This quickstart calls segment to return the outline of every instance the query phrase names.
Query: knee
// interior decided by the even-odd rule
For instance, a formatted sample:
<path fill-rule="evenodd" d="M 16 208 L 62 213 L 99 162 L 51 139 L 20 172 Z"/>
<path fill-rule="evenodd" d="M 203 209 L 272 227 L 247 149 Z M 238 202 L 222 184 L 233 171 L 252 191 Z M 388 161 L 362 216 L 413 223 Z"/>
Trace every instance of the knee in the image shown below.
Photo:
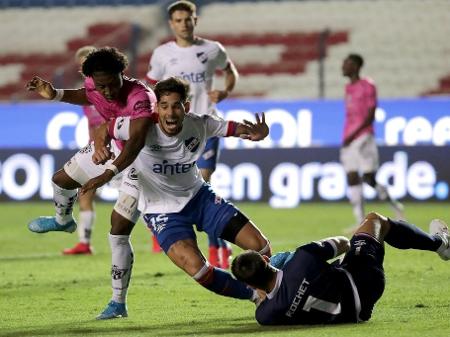
<path fill-rule="evenodd" d="M 115 211 L 113 210 L 112 214 L 111 215 L 111 234 L 116 235 L 130 235 L 135 223 L 127 219 Z"/>
<path fill-rule="evenodd" d="M 348 172 L 347 175 L 347 182 L 349 186 L 359 185 L 361 183 L 361 179 L 358 173 L 356 172 Z"/>
<path fill-rule="evenodd" d="M 389 223 L 387 217 L 384 216 L 379 213 L 373 211 L 371 212 L 370 212 L 366 215 L 364 223 L 369 223 L 380 227 L 381 232 L 386 232 L 389 228 Z"/>

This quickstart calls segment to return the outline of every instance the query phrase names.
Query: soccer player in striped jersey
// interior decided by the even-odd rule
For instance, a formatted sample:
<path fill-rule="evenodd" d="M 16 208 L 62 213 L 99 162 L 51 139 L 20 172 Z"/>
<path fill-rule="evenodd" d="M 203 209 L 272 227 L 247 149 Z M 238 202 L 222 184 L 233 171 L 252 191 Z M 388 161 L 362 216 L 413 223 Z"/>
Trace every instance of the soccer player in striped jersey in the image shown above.
<path fill-rule="evenodd" d="M 329 238 L 300 246 L 295 252 L 276 254 L 270 259 L 255 251 L 248 251 L 241 254 L 234 259 L 231 266 L 232 272 L 236 278 L 266 293 L 266 297 L 256 309 L 256 320 L 262 325 L 328 324 L 341 323 L 355 323 L 369 320 L 375 304 L 383 294 L 385 283 L 385 276 L 383 267 L 384 253 L 384 243 L 399 249 L 415 249 L 435 252 L 444 260 L 450 260 L 449 234 L 447 225 L 443 221 L 435 219 L 430 224 L 430 235 L 417 227 L 403 221 L 395 221 L 376 213 L 369 213 L 358 228 L 350 241 L 346 238 L 341 236 Z M 330 264 L 326 261 L 332 259 L 346 252 L 342 261 L 338 260 Z"/>

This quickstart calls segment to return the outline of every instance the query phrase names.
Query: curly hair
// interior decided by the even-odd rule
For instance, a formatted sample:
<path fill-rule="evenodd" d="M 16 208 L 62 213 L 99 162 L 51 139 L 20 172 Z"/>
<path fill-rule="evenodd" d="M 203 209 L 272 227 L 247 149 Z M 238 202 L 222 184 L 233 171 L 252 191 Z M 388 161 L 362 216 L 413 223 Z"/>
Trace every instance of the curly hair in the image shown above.
<path fill-rule="evenodd" d="M 92 77 L 94 72 L 103 72 L 111 74 L 118 74 L 123 72 L 127 68 L 128 64 L 128 60 L 126 56 L 113 47 L 103 47 L 92 52 L 88 54 L 86 59 L 83 63 L 82 68 L 82 72 L 84 76 L 88 77 Z"/>

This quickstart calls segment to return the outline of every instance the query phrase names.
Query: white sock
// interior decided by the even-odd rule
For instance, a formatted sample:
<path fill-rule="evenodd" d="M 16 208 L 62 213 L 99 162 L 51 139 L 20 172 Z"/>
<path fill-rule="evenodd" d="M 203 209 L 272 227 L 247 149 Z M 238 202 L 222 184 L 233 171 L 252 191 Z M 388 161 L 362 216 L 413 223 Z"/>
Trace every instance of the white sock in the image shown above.
<path fill-rule="evenodd" d="M 358 225 L 362 222 L 364 218 L 364 214 L 363 193 L 362 185 L 360 184 L 358 185 L 353 185 L 348 187 L 348 195 L 351 205 L 352 203 L 353 209 L 353 213 Z"/>
<path fill-rule="evenodd" d="M 129 235 L 115 235 L 109 234 L 109 240 L 112 256 L 112 267 L 111 271 L 112 287 L 113 294 L 112 299 L 114 302 L 125 303 L 126 301 L 127 292 L 131 276 L 131 274 L 134 258 L 133 250 Z"/>
<path fill-rule="evenodd" d="M 79 241 L 82 243 L 89 244 L 90 242 L 91 234 L 95 218 L 95 211 L 91 211 L 89 210 L 87 211 L 80 211 L 79 213 L 78 226 L 78 231 Z"/>
<path fill-rule="evenodd" d="M 375 190 L 377 191 L 377 195 L 380 200 L 383 201 L 387 200 L 389 197 L 388 192 L 386 187 L 377 183 L 375 186 Z"/>
<path fill-rule="evenodd" d="M 56 216 L 56 220 L 59 224 L 64 225 L 74 219 L 72 213 L 74 204 L 77 198 L 77 190 L 67 190 L 60 187 L 52 182 L 54 193 L 54 199 Z"/>

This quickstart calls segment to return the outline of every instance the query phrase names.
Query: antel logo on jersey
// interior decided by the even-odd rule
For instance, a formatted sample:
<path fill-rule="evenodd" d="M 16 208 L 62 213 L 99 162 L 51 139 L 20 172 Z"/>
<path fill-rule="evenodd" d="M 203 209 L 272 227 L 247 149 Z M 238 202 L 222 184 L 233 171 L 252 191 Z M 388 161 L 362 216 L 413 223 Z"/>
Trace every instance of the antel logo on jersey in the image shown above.
<path fill-rule="evenodd" d="M 196 54 L 197 57 L 202 64 L 204 64 L 208 61 L 208 57 L 204 52 L 200 52 Z"/>
<path fill-rule="evenodd" d="M 200 143 L 199 138 L 195 137 L 191 137 L 191 138 L 185 140 L 184 143 L 186 147 L 189 151 L 193 153 L 197 151 L 198 148 Z"/>
<path fill-rule="evenodd" d="M 183 164 L 181 163 L 177 163 L 171 164 L 166 160 L 164 160 L 162 164 L 153 164 L 153 172 L 156 173 L 167 175 L 171 175 L 190 172 L 189 171 L 196 165 L 196 162 Z"/>

